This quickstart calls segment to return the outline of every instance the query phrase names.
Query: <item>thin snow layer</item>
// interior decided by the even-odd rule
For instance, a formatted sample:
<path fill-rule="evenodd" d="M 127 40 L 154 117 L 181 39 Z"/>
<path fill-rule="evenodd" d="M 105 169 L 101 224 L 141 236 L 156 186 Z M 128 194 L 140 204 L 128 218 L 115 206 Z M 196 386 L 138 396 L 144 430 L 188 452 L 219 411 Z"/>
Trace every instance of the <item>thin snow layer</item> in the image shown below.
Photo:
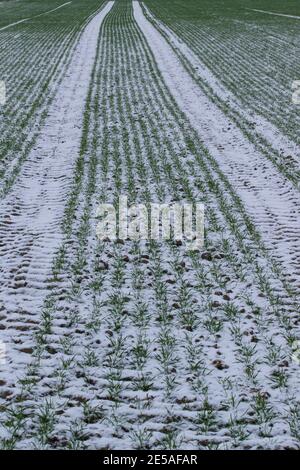
<path fill-rule="evenodd" d="M 70 4 L 71 2 L 72 4 L 72 1 L 68 1 L 70 2 L 67 2 L 55 8 L 44 13 L 42 14 L 47 14 L 55 11 L 65 6 Z"/>
<path fill-rule="evenodd" d="M 1 332 L 1 339 L 7 346 L 7 363 L 6 368 L 10 378 L 19 374 L 23 366 L 31 357 L 25 351 L 31 346 L 32 330 L 39 321 L 37 315 L 46 296 L 47 280 L 51 271 L 53 256 L 62 240 L 61 225 L 67 195 L 71 185 L 74 165 L 79 150 L 85 102 L 88 91 L 92 69 L 95 59 L 99 32 L 103 20 L 112 7 L 113 2 L 109 2 L 88 24 L 81 36 L 66 74 L 48 113 L 48 117 L 34 148 L 26 161 L 22 172 L 8 196 L 0 204 L 0 276 L 1 280 L 0 303 L 1 322 L 4 327 Z"/>
<path fill-rule="evenodd" d="M 210 153 L 216 160 L 238 194 L 262 235 L 265 243 L 283 267 L 290 282 L 296 282 L 299 287 L 300 225 L 300 199 L 299 194 L 293 187 L 255 147 L 245 137 L 240 130 L 202 91 L 183 66 L 171 47 L 163 37 L 144 15 L 139 2 L 134 1 L 134 15 L 137 22 L 145 36 L 156 60 L 157 65 L 167 85 L 181 110 L 185 113 L 205 144 Z"/>
<path fill-rule="evenodd" d="M 253 11 L 267 14 L 272 15 L 278 16 L 291 18 L 296 19 L 300 19 L 300 16 L 289 15 L 287 14 L 277 13 L 269 11 L 262 10 L 258 9 L 248 9 L 252 11 Z"/>
<path fill-rule="evenodd" d="M 0 31 L 6 30 L 7 29 L 11 27 L 25 22 L 30 20 L 30 18 L 26 18 L 21 20 L 20 20 L 16 22 L 12 23 L 1 28 L 0 27 Z"/>
<path fill-rule="evenodd" d="M 160 30 L 166 34 L 174 49 L 180 51 L 193 67 L 197 74 L 203 81 L 208 83 L 213 90 L 214 94 L 229 106 L 233 110 L 239 114 L 255 128 L 255 132 L 266 140 L 270 146 L 280 154 L 285 154 L 289 159 L 292 154 L 296 162 L 300 162 L 300 150 L 296 143 L 292 141 L 280 131 L 277 127 L 262 116 L 246 108 L 233 93 L 228 90 L 203 62 L 200 61 L 198 56 L 169 28 L 157 20 L 152 14 L 146 6 L 145 7 L 147 14 L 155 24 L 159 25 Z"/>
<path fill-rule="evenodd" d="M 0 31 L 5 30 L 11 27 L 28 21 L 35 18 L 46 15 L 50 13 L 58 10 L 67 5 L 71 4 L 72 2 L 73 1 L 69 1 L 53 9 L 47 11 L 43 13 L 36 15 L 32 17 L 23 19 L 0 28 Z"/>

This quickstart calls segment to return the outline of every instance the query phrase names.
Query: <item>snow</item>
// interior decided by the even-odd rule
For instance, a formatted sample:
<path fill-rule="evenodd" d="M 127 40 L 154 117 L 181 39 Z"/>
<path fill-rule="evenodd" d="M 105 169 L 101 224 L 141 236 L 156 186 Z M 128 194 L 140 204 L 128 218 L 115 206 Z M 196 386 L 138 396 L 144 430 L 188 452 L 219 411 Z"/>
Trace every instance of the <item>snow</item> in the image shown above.
<path fill-rule="evenodd" d="M 291 183 L 284 178 L 264 155 L 257 151 L 252 143 L 247 140 L 241 131 L 204 93 L 183 66 L 172 48 L 160 33 L 144 15 L 140 3 L 134 0 L 134 15 L 154 55 L 158 67 L 167 85 L 181 110 L 185 113 L 203 141 L 210 153 L 215 159 L 235 189 L 255 223 L 257 229 L 262 233 L 265 244 L 280 263 L 289 279 L 299 283 L 300 277 L 298 262 L 300 254 L 300 196 Z M 199 73 L 203 72 L 207 77 L 211 87 L 216 88 L 216 79 L 211 80 L 207 72 L 198 61 Z M 284 140 L 279 137 L 281 146 L 285 144 Z M 186 52 L 188 47 L 183 44 L 182 48 Z M 271 133 L 272 126 L 267 124 L 268 129 Z M 272 134 L 272 143 L 277 141 Z"/>
<path fill-rule="evenodd" d="M 157 20 L 145 5 L 143 5 L 147 14 L 151 20 L 158 25 L 161 30 L 167 35 L 169 40 L 173 47 L 184 55 L 192 65 L 197 75 L 213 89 L 214 94 L 244 118 L 252 125 L 255 125 L 255 129 L 256 133 L 270 144 L 277 152 L 282 153 L 284 149 L 285 155 L 294 155 L 295 159 L 300 163 L 300 150 L 296 143 L 292 141 L 280 131 L 277 127 L 262 116 L 246 108 L 244 104 L 240 103 L 237 97 L 225 87 L 205 64 L 199 60 L 199 57 L 172 31 L 168 27 Z"/>
<path fill-rule="evenodd" d="M 251 435 L 237 443 L 242 448 L 297 448 L 286 418 L 289 401 L 294 404 L 299 387 L 299 367 L 289 359 L 284 327 L 271 307 L 270 298 L 261 295 L 254 267 L 248 262 L 229 228 L 217 194 L 208 185 L 215 181 L 231 205 L 231 213 L 235 216 L 241 211 L 214 166 L 204 171 L 212 162 L 202 150 L 194 152 L 187 149 L 186 136 L 199 145 L 192 125 L 239 195 L 261 231 L 268 246 L 282 263 L 286 273 L 296 274 L 299 249 L 299 199 L 294 189 L 254 147 L 234 124 L 208 98 L 182 65 L 172 47 L 145 17 L 139 3 L 134 1 L 134 16 L 154 55 L 157 68 L 144 41 L 136 45 L 131 39 L 139 33 L 123 13 L 124 3 L 103 23 L 114 2 L 109 2 L 86 26 L 75 49 L 70 65 L 51 106 L 40 136 L 6 199 L 0 203 L 0 273 L 3 290 L 0 295 L 1 339 L 5 342 L 7 363 L 1 371 L 5 383 L 0 391 L 0 404 L 25 407 L 25 428 L 20 428 L 16 448 L 42 447 L 38 418 L 43 405 L 51 402 L 56 421 L 54 431 L 47 434 L 46 448 L 66 448 L 71 441 L 77 419 L 84 427 L 84 444 L 90 449 L 127 449 L 137 445 L 132 432 L 150 432 L 150 445 L 165 449 L 167 432 L 175 430 L 186 449 L 206 448 L 213 444 L 225 449 L 236 446 L 230 423 L 234 421 Z M 120 171 L 121 187 L 126 190 L 132 177 L 138 200 L 149 190 L 152 198 L 159 199 L 160 189 L 164 189 L 166 198 L 173 198 L 175 181 L 184 198 L 192 193 L 192 199 L 204 197 L 207 208 L 215 213 L 219 228 L 209 231 L 206 242 L 211 258 L 192 259 L 184 249 L 163 244 L 154 251 L 143 241 L 137 250 L 132 242 L 98 244 L 96 237 L 96 209 L 102 196 L 109 200 L 116 194 L 116 170 Z M 63 239 L 61 223 L 74 176 L 74 165 L 79 152 L 85 103 L 90 83 L 92 92 L 89 117 L 91 121 L 85 152 L 83 175 L 71 232 Z M 40 357 L 35 333 L 42 325 L 48 281 L 56 251 L 63 246 L 67 251 L 54 289 L 50 331 L 44 335 L 45 347 Z M 268 359 L 268 339 L 277 343 L 289 361 L 287 368 L 289 383 L 286 388 L 273 388 L 270 379 L 272 365 Z M 251 410 L 258 394 L 271 396 L 269 402 L 278 414 L 271 419 L 273 428 L 269 434 L 262 436 L 260 426 Z M 161 24 L 170 39 L 203 74 L 217 93 L 229 94 L 181 41 Z M 245 373 L 239 349 L 242 345 L 256 348 L 253 358 L 258 376 L 252 381 Z M 182 283 L 187 286 L 187 313 L 196 316 L 196 326 L 186 328 L 178 298 Z M 257 250 L 258 262 L 274 289 L 285 293 L 261 250 Z M 217 416 L 217 423 L 202 429 L 198 415 L 203 409 L 205 396 Z M 83 412 L 85 404 L 103 407 L 105 419 L 87 423 Z M 139 339 L 148 347 L 146 362 L 140 367 L 132 351 Z M 145 305 L 147 318 L 141 327 L 135 313 L 140 302 Z M 205 324 L 210 319 L 222 322 L 221 334 L 207 330 Z M 237 316 L 231 320 L 224 315 L 225 306 L 237 306 Z M 222 236 L 229 240 L 231 260 L 222 253 Z M 170 341 L 174 349 L 168 348 L 170 359 L 164 362 L 158 357 Z M 152 382 L 147 390 L 137 384 L 141 374 Z M 22 396 L 24 380 L 33 378 L 37 380 Z M 117 309 L 116 296 L 126 296 L 124 308 Z M 89 351 L 95 355 L 97 365 L 85 363 Z M 136 288 L 137 270 L 141 270 L 142 288 Z M 165 300 L 157 296 L 160 285 L 166 287 Z M 234 326 L 240 327 L 241 343 L 235 340 Z M 86 258 L 85 268 L 75 266 L 81 255 Z M 0 426 L 0 437 L 11 437 L 8 430 Z M 158 182 L 150 158 L 154 155 L 157 165 Z M 194 361 L 203 362 L 203 368 L 191 370 Z M 28 364 L 37 365 L 36 374 L 25 369 Z M 184 188 L 182 175 L 188 179 L 188 192 Z M 104 261 L 108 267 L 99 273 L 97 269 Z M 253 248 L 246 230 L 247 244 L 241 246 Z M 165 307 L 170 318 L 160 319 Z M 120 25 L 119 34 L 114 34 L 113 24 Z M 167 387 L 167 379 L 174 380 L 174 387 Z M 83 222 L 89 227 L 85 235 L 82 230 Z M 171 178 L 162 165 L 170 166 Z M 293 320 L 297 314 L 287 310 Z M 101 23 L 103 36 L 98 40 Z M 231 95 L 232 105 L 239 106 Z M 119 281 L 121 265 L 123 281 Z M 93 181 L 97 187 L 90 192 Z"/>
<path fill-rule="evenodd" d="M 272 15 L 278 16 L 291 18 L 296 19 L 300 19 L 300 16 L 297 16 L 285 14 L 279 13 L 268 11 L 257 9 L 249 9 L 249 8 L 247 9 L 253 11 L 267 14 Z"/>
<path fill-rule="evenodd" d="M 52 12 L 56 11 L 67 5 L 71 4 L 72 2 L 73 1 L 69 1 L 53 9 L 47 11 L 43 13 L 36 15 L 32 17 L 23 19 L 0 28 L 0 31 L 2 31 L 14 26 L 31 20 L 48 14 Z"/>
<path fill-rule="evenodd" d="M 79 151 L 85 102 L 87 96 L 93 64 L 95 60 L 98 36 L 102 22 L 114 4 L 112 0 L 89 22 L 80 38 L 68 69 L 49 111 L 48 116 L 39 138 L 24 165 L 22 171 L 11 192 L 0 204 L 0 256 L 1 262 L 0 267 L 1 283 L 0 304 L 10 327 L 2 331 L 1 338 L 7 345 L 7 372 L 9 380 L 18 375 L 29 358 L 28 354 L 20 352 L 16 339 L 21 334 L 21 344 L 32 335 L 31 326 L 25 334 L 14 328 L 32 322 L 33 324 L 46 295 L 46 281 L 51 272 L 53 257 L 62 240 L 61 224 L 67 196 L 72 180 L 74 164 Z"/>

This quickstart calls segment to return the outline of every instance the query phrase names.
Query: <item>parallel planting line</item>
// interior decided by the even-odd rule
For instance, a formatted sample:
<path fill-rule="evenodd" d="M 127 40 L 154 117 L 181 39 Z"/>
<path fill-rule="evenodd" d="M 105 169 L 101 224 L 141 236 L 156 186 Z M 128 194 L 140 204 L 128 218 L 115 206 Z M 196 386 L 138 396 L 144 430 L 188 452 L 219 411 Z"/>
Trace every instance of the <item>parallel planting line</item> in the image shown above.
<path fill-rule="evenodd" d="M 83 32 L 59 89 L 48 111 L 47 118 L 35 147 L 30 153 L 23 167 L 22 173 L 16 181 L 13 189 L 0 205 L 0 222 L 1 286 L 0 301 L 3 317 L 8 323 L 2 339 L 10 345 L 8 366 L 11 376 L 18 374 L 26 361 L 26 348 L 24 344 L 25 337 L 19 345 L 16 331 L 26 331 L 25 336 L 31 338 L 33 326 L 39 322 L 38 312 L 46 295 L 47 279 L 49 275 L 54 254 L 62 240 L 61 225 L 67 196 L 70 190 L 76 157 L 79 151 L 83 124 L 84 104 L 87 96 L 91 72 L 95 59 L 98 36 L 102 21 L 114 3 L 110 1 L 88 24 Z"/>
<path fill-rule="evenodd" d="M 187 43 L 183 42 L 170 28 L 153 16 L 147 7 L 143 6 L 146 16 L 152 23 L 162 34 L 178 55 L 182 62 L 194 79 L 208 96 L 213 101 L 225 112 L 254 144 L 261 151 L 277 166 L 282 173 L 291 178 L 292 182 L 298 183 L 298 179 L 294 172 L 299 172 L 300 168 L 298 158 L 300 156 L 298 145 L 281 133 L 278 128 L 262 116 L 255 113 L 238 100 L 236 96 L 224 86 L 221 82 L 204 63 L 200 61 L 200 56 L 195 54 L 190 48 Z M 287 154 L 289 154 L 288 164 L 294 166 L 294 170 L 289 173 L 285 167 L 285 159 Z"/>
<path fill-rule="evenodd" d="M 139 3 L 134 1 L 135 16 L 148 41 L 164 79 L 178 104 L 187 116 L 205 144 L 233 185 L 254 222 L 258 231 L 262 233 L 264 242 L 271 252 L 283 267 L 288 280 L 298 288 L 300 287 L 300 276 L 298 260 L 300 253 L 300 215 L 299 210 L 300 196 L 291 183 L 284 178 L 262 154 L 258 152 L 253 144 L 247 140 L 240 130 L 204 93 L 185 69 L 168 43 L 152 24 L 146 18 Z"/>
<path fill-rule="evenodd" d="M 233 1 L 233 10 L 227 13 L 219 9 L 217 15 L 209 16 L 207 20 L 197 8 L 197 0 L 179 1 L 175 4 L 167 0 L 160 6 L 156 0 L 146 0 L 145 3 L 149 6 L 156 17 L 161 19 L 185 44 L 193 50 L 200 63 L 204 64 L 223 85 L 235 95 L 242 104 L 242 109 L 248 108 L 253 117 L 250 121 L 247 133 L 255 135 L 261 126 L 261 120 L 256 120 L 256 114 L 262 115 L 278 129 L 299 145 L 299 115 L 297 106 L 292 103 L 291 83 L 299 76 L 299 67 L 297 62 L 299 29 L 297 25 L 283 19 L 281 22 L 269 22 L 258 25 L 252 16 L 247 15 L 238 8 L 238 2 Z M 294 182 L 299 182 L 298 147 L 291 152 L 283 145 L 280 154 L 274 157 Z M 210 11 L 210 1 L 202 0 L 203 10 Z M 191 20 L 186 22 L 182 17 L 183 7 Z M 232 112 L 227 106 L 225 99 L 222 105 L 225 112 Z M 201 74 L 201 69 L 193 71 L 194 75 Z M 243 111 L 240 115 L 240 121 L 243 126 Z M 168 15 L 171 7 L 173 11 L 173 16 Z M 272 149 L 265 148 L 272 154 Z M 238 115 L 235 120 L 239 124 Z"/>
<path fill-rule="evenodd" d="M 5 81 L 7 90 L 7 102 L 0 111 L 1 148 L 0 155 L 0 196 L 5 196 L 12 186 L 22 166 L 34 144 L 46 117 L 48 108 L 52 101 L 71 59 L 85 24 L 94 16 L 100 4 L 94 0 L 90 3 L 81 5 L 80 8 L 71 5 L 68 15 L 60 14 L 55 24 L 51 23 L 45 26 L 41 20 L 36 21 L 29 26 L 25 25 L 20 28 L 15 28 L 18 32 L 12 30 L 0 34 L 3 38 L 2 45 L 7 43 L 10 52 L 4 55 L 0 65 L 0 77 Z"/>
<path fill-rule="evenodd" d="M 72 185 L 65 211 L 63 240 L 52 267 L 51 290 L 41 310 L 41 320 L 31 341 L 30 362 L 20 380 L 7 380 L 2 395 L 8 397 L 1 442 L 3 448 L 24 448 L 31 444 L 39 448 L 104 449 L 244 448 L 298 448 L 297 430 L 293 427 L 296 405 L 295 396 L 299 386 L 298 368 L 289 362 L 291 347 L 297 327 L 296 301 L 289 297 L 262 248 L 256 232 L 233 189 L 175 101 L 164 81 L 148 43 L 133 14 L 131 2 L 117 2 L 103 22 L 84 115 L 84 127 Z M 116 202 L 121 193 L 127 194 L 131 202 L 171 201 L 175 200 L 204 202 L 206 207 L 206 239 L 204 251 L 189 252 L 172 242 L 97 241 L 95 210 L 100 202 Z M 17 413 L 18 421 L 14 427 L 8 417 Z M 50 425 L 43 426 L 45 415 Z"/>

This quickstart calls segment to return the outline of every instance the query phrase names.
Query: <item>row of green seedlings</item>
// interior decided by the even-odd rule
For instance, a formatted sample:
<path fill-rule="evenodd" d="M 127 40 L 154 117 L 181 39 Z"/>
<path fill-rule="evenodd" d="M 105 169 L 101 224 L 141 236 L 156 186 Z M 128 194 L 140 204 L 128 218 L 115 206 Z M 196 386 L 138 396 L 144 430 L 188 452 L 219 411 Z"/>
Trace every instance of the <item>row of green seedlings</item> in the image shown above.
<path fill-rule="evenodd" d="M 74 51 L 86 24 L 86 19 L 73 28 L 61 27 L 50 31 L 52 40 L 49 40 L 49 34 L 45 36 L 45 41 L 37 45 L 34 56 L 30 55 L 30 61 L 27 54 L 31 51 L 35 35 L 31 35 L 28 41 L 28 47 L 23 50 L 23 41 L 22 45 L 22 54 L 11 68 L 11 56 L 5 72 L 5 79 L 9 85 L 11 92 L 7 103 L 3 111 L 5 116 L 4 125 L 7 123 L 1 138 L 4 144 L 0 156 L 0 162 L 5 161 L 5 168 L 1 169 L 0 176 L 3 180 L 3 185 L 0 192 L 4 197 L 12 186 L 21 168 L 29 153 L 33 149 L 40 130 L 47 116 L 48 110 L 51 104 L 74 54 Z M 55 58 L 45 67 L 42 62 L 45 56 Z M 34 80 L 29 77 L 32 72 L 33 64 L 38 70 Z M 11 133 L 12 128 L 21 130 L 11 139 Z M 13 72 L 15 68 L 22 71 L 22 75 Z M 10 171 L 6 175 L 5 170 L 10 166 Z M 15 156 L 17 150 L 18 154 L 17 160 Z M 12 76 L 7 75 L 11 71 Z M 15 77 L 22 82 L 16 81 Z M 29 78 L 24 81 L 24 77 Z"/>
<path fill-rule="evenodd" d="M 256 132 L 255 128 L 252 123 L 247 120 L 242 114 L 228 105 L 228 103 L 215 94 L 213 89 L 208 82 L 201 78 L 193 66 L 184 54 L 178 49 L 174 45 L 170 39 L 169 35 L 162 29 L 157 21 L 153 17 L 148 14 L 146 9 L 144 7 L 144 13 L 147 18 L 160 32 L 172 48 L 178 57 L 184 67 L 213 103 L 217 105 L 226 116 L 231 119 L 237 127 L 241 130 L 244 135 L 254 146 L 259 152 L 272 162 L 277 169 L 290 181 L 291 181 L 295 188 L 299 189 L 299 170 L 295 160 L 289 159 L 288 162 L 283 154 L 273 148 L 272 146 L 260 133 Z M 199 56 L 199 51 L 195 51 Z M 295 136 L 293 136 L 293 140 L 295 140 Z"/>
<path fill-rule="evenodd" d="M 66 255 L 73 256 L 72 252 L 68 254 L 69 246 L 67 242 L 61 247 L 54 261 L 53 268 L 53 277 L 49 281 L 52 286 L 52 291 L 46 299 L 42 313 L 41 323 L 36 336 L 36 346 L 33 354 L 34 358 L 20 382 L 21 391 L 16 401 L 21 403 L 7 407 L 5 415 L 17 417 L 14 420 L 8 419 L 2 423 L 11 436 L 2 440 L 2 448 L 13 448 L 22 437 L 25 428 L 28 432 L 28 420 L 34 416 L 34 410 L 29 414 L 22 403 L 28 397 L 34 395 L 35 389 L 39 382 L 41 364 L 43 355 L 51 345 L 50 337 L 53 325 L 53 319 L 57 311 L 57 304 L 58 298 L 64 288 L 59 287 L 65 278 L 66 266 L 71 265 L 76 273 L 79 265 L 82 261 L 82 249 L 87 228 L 83 223 L 79 237 L 79 243 L 81 247 L 77 255 L 77 263 L 72 264 Z M 85 176 L 85 160 L 88 149 L 88 136 L 91 125 L 90 106 L 92 94 L 92 89 L 90 85 L 85 114 L 81 147 L 75 170 L 74 183 L 67 205 L 63 224 L 66 241 L 71 238 L 73 225 Z M 61 393 L 65 388 L 67 381 L 66 372 L 74 361 L 72 337 L 62 337 L 61 342 L 62 353 L 67 356 L 67 359 L 62 359 L 56 371 L 56 384 L 53 392 Z M 38 422 L 36 436 L 37 444 L 44 447 L 50 439 L 54 423 L 50 416 L 50 404 L 52 409 L 55 404 L 52 400 L 45 405 L 49 416 L 49 425 L 42 428 Z M 81 445 L 83 439 L 75 439 L 81 433 L 77 430 L 81 427 L 76 423 L 71 423 L 70 434 L 71 438 L 67 445 L 74 448 Z M 73 329 L 79 323 L 80 317 L 78 312 L 75 308 L 68 313 L 67 326 Z M 70 300 L 79 296 L 82 290 L 75 283 L 71 283 L 69 296 Z M 83 403 L 83 414 L 91 414 L 87 404 Z M 37 390 L 37 402 L 36 407 L 40 407 L 39 395 Z M 96 74 L 96 63 L 92 75 Z M 89 175 L 93 177 L 93 171 L 90 171 Z M 90 186 L 90 196 L 92 192 L 92 186 Z M 87 222 L 87 216 L 84 221 Z"/>
<path fill-rule="evenodd" d="M 276 77 L 272 76 L 270 79 L 274 85 L 266 89 L 265 82 L 261 80 L 261 72 L 265 67 L 265 57 L 258 55 L 257 49 L 249 52 L 249 40 L 252 44 L 252 38 L 241 42 L 232 42 L 232 32 L 228 32 L 230 39 L 230 46 L 223 39 L 223 33 L 219 34 L 218 30 L 214 28 L 215 41 L 207 41 L 210 36 L 205 29 L 200 29 L 193 23 L 170 22 L 163 12 L 163 7 L 159 11 L 155 10 L 157 15 L 164 18 L 170 28 L 189 45 L 192 49 L 218 77 L 225 85 L 229 89 L 245 103 L 245 94 L 240 92 L 245 89 L 236 84 L 242 79 L 245 83 L 249 83 L 248 90 L 256 90 L 255 95 L 247 93 L 247 101 L 245 104 L 261 114 L 280 128 L 282 128 L 284 133 L 290 136 L 293 141 L 297 142 L 298 137 L 294 126 L 287 127 L 285 123 L 297 119 L 296 111 L 292 106 L 278 108 L 278 103 L 282 103 L 282 99 L 277 100 L 274 104 L 274 90 L 290 102 L 290 90 L 286 90 L 286 67 L 279 71 L 277 65 L 283 57 L 283 50 L 281 47 L 284 42 L 284 48 L 288 47 L 284 41 L 280 41 L 279 47 L 269 49 L 269 55 L 276 67 L 277 72 Z M 230 53 L 226 56 L 231 65 L 230 70 L 230 74 L 224 73 L 224 49 L 221 47 L 225 47 L 228 53 L 230 47 Z M 293 69 L 294 60 L 292 54 L 287 58 L 288 64 L 286 64 L 288 69 Z M 249 67 L 249 57 L 255 61 L 253 67 Z M 216 48 L 215 43 L 219 46 L 223 44 L 224 46 Z M 203 43 L 205 46 L 205 52 L 203 55 Z M 269 105 L 271 101 L 273 105 L 271 109 Z M 253 73 L 254 66 L 257 73 Z M 155 9 L 155 4 L 150 7 Z M 238 69 L 238 81 L 236 73 Z M 273 40 L 268 36 L 268 40 Z M 231 79 L 227 79 L 230 75 Z M 260 89 L 260 93 L 256 92 Z"/>
<path fill-rule="evenodd" d="M 228 240 L 227 242 L 227 247 L 228 245 Z M 245 272 L 243 275 L 245 276 Z M 252 262 L 252 261 L 251 260 L 251 262 Z"/>
<path fill-rule="evenodd" d="M 173 181 L 171 182 L 176 181 L 176 178 L 173 177 L 169 174 L 172 172 L 172 168 L 170 164 L 167 168 L 168 181 L 172 180 L 170 181 Z M 157 166 L 157 164 L 155 160 L 154 161 L 154 166 L 158 167 Z M 148 154 L 149 156 L 149 153 Z"/>

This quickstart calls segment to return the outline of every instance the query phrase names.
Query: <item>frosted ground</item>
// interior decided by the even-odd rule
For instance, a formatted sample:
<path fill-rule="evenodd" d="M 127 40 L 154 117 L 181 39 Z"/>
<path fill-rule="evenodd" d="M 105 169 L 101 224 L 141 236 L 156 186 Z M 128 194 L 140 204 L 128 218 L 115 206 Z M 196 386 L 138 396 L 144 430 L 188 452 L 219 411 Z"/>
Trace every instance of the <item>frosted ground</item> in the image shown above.
<path fill-rule="evenodd" d="M 292 83 L 299 79 L 299 7 L 296 2 L 229 0 L 225 6 L 220 0 L 148 1 L 57 0 L 0 2 L 0 80 L 6 84 L 6 102 L 0 108 L 0 424 L 0 440 L 2 449 L 259 449 L 299 449 L 300 427 L 299 365 L 300 359 L 299 306 L 300 275 L 299 106 L 292 101 Z M 102 203 L 116 203 L 122 193 L 133 203 L 199 202 L 205 205 L 205 243 L 202 249 L 188 251 L 184 243 L 97 239 L 97 207 Z"/>

